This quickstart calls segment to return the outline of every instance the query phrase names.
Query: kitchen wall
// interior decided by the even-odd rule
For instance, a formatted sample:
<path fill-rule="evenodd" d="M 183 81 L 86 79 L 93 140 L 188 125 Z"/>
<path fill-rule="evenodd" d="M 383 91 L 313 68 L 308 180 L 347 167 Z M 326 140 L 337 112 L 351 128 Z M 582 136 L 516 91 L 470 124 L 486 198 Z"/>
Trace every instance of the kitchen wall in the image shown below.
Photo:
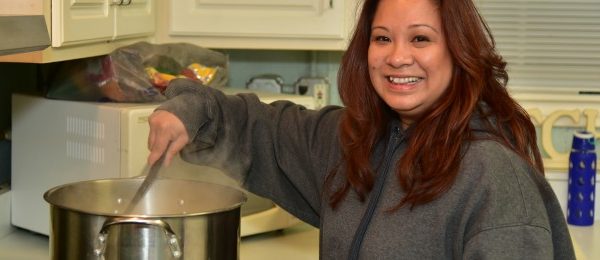
<path fill-rule="evenodd" d="M 245 86 L 247 81 L 254 76 L 262 74 L 276 74 L 282 77 L 285 85 L 292 85 L 297 81 L 299 77 L 322 77 L 327 79 L 330 85 L 329 104 L 341 104 L 337 90 L 337 73 L 341 59 L 342 52 L 327 51 L 267 51 L 256 50 L 252 51 L 244 50 L 216 50 L 228 54 L 230 62 L 230 75 L 229 86 L 237 88 L 241 88 Z"/>

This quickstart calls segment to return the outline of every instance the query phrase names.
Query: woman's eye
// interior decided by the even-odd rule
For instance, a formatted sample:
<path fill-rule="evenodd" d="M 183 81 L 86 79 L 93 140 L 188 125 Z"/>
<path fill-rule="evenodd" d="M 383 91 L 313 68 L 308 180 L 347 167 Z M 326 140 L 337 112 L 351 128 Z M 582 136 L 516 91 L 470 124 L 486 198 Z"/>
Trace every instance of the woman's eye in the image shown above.
<path fill-rule="evenodd" d="M 415 36 L 413 39 L 413 42 L 425 42 L 429 41 L 429 38 L 425 36 L 421 35 L 417 35 L 419 36 Z"/>
<path fill-rule="evenodd" d="M 391 40 L 388 37 L 384 36 L 374 36 L 373 39 L 374 41 L 379 42 L 388 42 Z"/>

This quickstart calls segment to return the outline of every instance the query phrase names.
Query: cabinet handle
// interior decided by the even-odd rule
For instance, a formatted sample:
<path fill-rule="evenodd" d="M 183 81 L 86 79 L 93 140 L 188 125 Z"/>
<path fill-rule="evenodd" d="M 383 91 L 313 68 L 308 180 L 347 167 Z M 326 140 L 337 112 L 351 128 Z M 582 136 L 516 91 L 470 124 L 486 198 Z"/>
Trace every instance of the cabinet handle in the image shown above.
<path fill-rule="evenodd" d="M 126 6 L 131 4 L 132 2 L 132 0 L 113 0 L 111 4 L 112 5 L 119 5 Z"/>
<path fill-rule="evenodd" d="M 321 15 L 325 12 L 333 9 L 333 0 L 322 0 L 317 3 L 319 3 L 317 7 L 319 8 L 318 12 L 320 16 Z"/>
<path fill-rule="evenodd" d="M 333 0 L 322 0 L 321 5 L 324 10 L 333 9 Z"/>

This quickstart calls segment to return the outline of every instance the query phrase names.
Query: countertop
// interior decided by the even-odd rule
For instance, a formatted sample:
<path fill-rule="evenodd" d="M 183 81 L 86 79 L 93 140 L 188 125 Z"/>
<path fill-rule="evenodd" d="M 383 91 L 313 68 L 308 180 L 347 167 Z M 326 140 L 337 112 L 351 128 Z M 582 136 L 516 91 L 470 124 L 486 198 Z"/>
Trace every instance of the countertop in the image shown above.
<path fill-rule="evenodd" d="M 318 229 L 312 227 L 306 224 L 300 224 L 283 230 L 260 234 L 242 238 L 240 246 L 240 260 L 262 260 L 275 259 L 298 260 L 305 260 L 318 259 L 318 242 L 319 238 Z M 49 260 L 48 237 L 21 229 L 13 228 L 9 234 L 0 239 L 0 259 L 23 260 Z"/>
<path fill-rule="evenodd" d="M 304 260 L 318 259 L 318 250 L 319 234 L 317 229 L 306 224 L 301 224 L 282 230 L 260 234 L 242 238 L 240 246 L 240 260 L 267 260 L 271 259 Z M 17 228 L 12 228 L 11 232 L 0 239 L 0 259 L 23 260 L 45 260 L 49 259 L 48 242 L 48 237 Z M 589 227 L 582 227 L 569 225 L 569 229 L 573 240 L 577 258 L 579 260 L 587 260 L 600 259 L 600 221 L 594 225 Z"/>
<path fill-rule="evenodd" d="M 576 256 L 578 260 L 589 260 L 600 259 L 600 221 L 596 221 L 594 225 L 586 227 L 579 226 L 569 225 L 569 229 L 572 240 L 574 245 Z"/>

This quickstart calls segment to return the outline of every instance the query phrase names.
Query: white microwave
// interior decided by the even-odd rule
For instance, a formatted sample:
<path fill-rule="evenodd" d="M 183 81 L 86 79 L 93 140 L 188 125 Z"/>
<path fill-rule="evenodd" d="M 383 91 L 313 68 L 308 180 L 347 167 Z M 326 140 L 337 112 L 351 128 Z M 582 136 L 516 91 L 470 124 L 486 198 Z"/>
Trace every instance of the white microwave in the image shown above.
<path fill-rule="evenodd" d="M 83 102 L 47 99 L 42 97 L 19 94 L 12 94 L 12 126 L 11 223 L 16 226 L 42 234 L 49 235 L 49 206 L 43 199 L 43 193 L 55 186 L 85 180 L 142 176 L 145 172 L 147 151 L 147 138 L 149 130 L 147 120 L 157 104 L 109 103 Z M 248 200 L 241 208 L 241 236 L 282 229 L 301 222 L 276 205 L 271 201 L 247 192 Z M 237 183 L 214 168 L 193 165 L 176 158 L 170 166 L 161 170 L 161 176 L 206 181 L 238 187 Z M 256 92 L 262 102 L 269 103 L 276 100 L 288 100 L 312 108 L 316 107 L 314 97 Z M 228 88 L 224 92 L 231 94 L 248 90 Z"/>

